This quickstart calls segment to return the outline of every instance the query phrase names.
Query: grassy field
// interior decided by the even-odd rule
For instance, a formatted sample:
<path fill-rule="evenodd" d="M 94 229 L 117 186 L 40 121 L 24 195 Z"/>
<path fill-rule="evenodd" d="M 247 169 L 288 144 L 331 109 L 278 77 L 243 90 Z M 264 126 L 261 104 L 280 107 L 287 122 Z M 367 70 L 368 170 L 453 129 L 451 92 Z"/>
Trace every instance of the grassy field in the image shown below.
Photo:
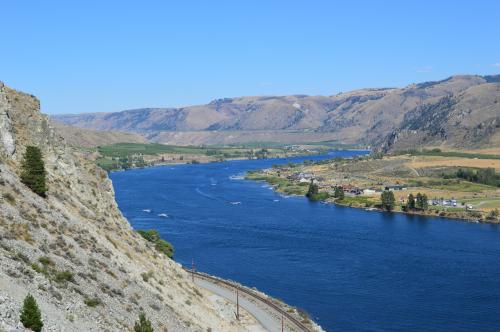
<path fill-rule="evenodd" d="M 106 170 L 126 169 L 136 167 L 142 167 L 160 163 L 190 163 L 221 161 L 228 159 L 239 159 L 272 158 L 315 153 L 305 150 L 291 151 L 285 148 L 271 147 L 266 147 L 262 146 L 254 148 L 238 146 L 181 146 L 150 143 L 145 144 L 141 143 L 118 143 L 105 146 L 100 146 L 96 149 L 100 156 L 95 160 L 99 166 Z M 316 148 L 313 150 L 319 153 L 324 151 L 320 148 Z"/>
<path fill-rule="evenodd" d="M 472 205 L 480 207 L 482 209 L 490 210 L 491 209 L 500 209 L 500 197 L 492 197 L 490 198 L 485 198 L 471 199 L 463 200 L 468 204 L 472 204 Z"/>
<path fill-rule="evenodd" d="M 103 155 L 109 157 L 116 157 L 120 158 L 135 154 L 152 155 L 165 154 L 169 153 L 174 154 L 199 154 L 206 155 L 211 153 L 216 154 L 230 153 L 235 154 L 242 153 L 245 149 L 233 148 L 214 148 L 190 146 L 180 146 L 168 145 L 153 143 L 146 144 L 134 143 L 120 143 L 111 145 L 98 147 L 98 151 Z"/>
<path fill-rule="evenodd" d="M 475 153 L 471 152 L 453 151 L 442 151 L 438 149 L 428 150 L 425 149 L 421 151 L 409 151 L 408 154 L 416 156 L 427 156 L 450 157 L 465 158 L 476 159 L 500 159 L 500 155 L 496 154 Z"/>
<path fill-rule="evenodd" d="M 373 197 L 359 196 L 355 196 L 351 197 L 347 196 L 337 202 L 344 205 L 359 207 L 372 207 L 381 203 L 380 199 Z"/>
<path fill-rule="evenodd" d="M 453 192 L 467 192 L 478 193 L 490 190 L 495 190 L 496 188 L 484 184 L 474 183 L 462 180 L 431 180 L 423 183 L 423 187 Z"/>

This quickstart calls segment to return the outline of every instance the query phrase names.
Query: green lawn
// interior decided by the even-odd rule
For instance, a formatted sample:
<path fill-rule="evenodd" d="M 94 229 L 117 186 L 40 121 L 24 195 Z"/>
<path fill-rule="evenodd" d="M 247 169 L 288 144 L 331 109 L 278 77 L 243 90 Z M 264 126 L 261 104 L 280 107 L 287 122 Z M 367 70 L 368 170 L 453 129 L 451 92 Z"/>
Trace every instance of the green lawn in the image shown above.
<path fill-rule="evenodd" d="M 344 199 L 340 200 L 339 203 L 347 205 L 360 206 L 370 207 L 380 203 L 380 200 L 372 198 L 372 197 L 361 196 L 357 196 L 351 197 L 349 196 L 345 196 Z"/>
<path fill-rule="evenodd" d="M 495 208 L 500 208 L 500 197 L 493 197 L 491 198 L 480 198 L 467 200 L 463 200 L 468 204 L 470 204 L 474 206 L 478 206 L 480 208 L 492 209 Z"/>

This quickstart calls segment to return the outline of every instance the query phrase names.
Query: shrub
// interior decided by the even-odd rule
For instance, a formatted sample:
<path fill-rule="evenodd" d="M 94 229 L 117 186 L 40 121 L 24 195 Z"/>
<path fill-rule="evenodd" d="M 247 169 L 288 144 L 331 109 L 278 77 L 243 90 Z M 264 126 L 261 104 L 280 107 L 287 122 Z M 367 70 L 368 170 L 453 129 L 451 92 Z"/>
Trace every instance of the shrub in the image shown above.
<path fill-rule="evenodd" d="M 54 281 L 61 283 L 67 281 L 74 282 L 74 276 L 72 272 L 67 270 L 63 271 L 59 271 L 54 274 Z"/>
<path fill-rule="evenodd" d="M 148 282 L 149 278 L 151 278 L 153 275 L 153 271 L 150 271 L 146 273 L 142 273 L 141 276 L 143 280 L 143 281 Z"/>
<path fill-rule="evenodd" d="M 41 317 L 41 313 L 36 301 L 32 295 L 28 294 L 24 300 L 23 307 L 21 311 L 20 320 L 25 328 L 31 329 L 36 332 L 40 332 L 42 330 L 43 324 Z"/>
<path fill-rule="evenodd" d="M 16 201 L 14 197 L 11 193 L 5 193 L 3 196 L 6 201 L 7 199 L 7 203 L 8 202 L 12 205 L 14 205 Z"/>
<path fill-rule="evenodd" d="M 96 298 L 85 298 L 84 301 L 85 304 L 90 307 L 95 307 L 101 304 L 102 303 L 100 299 Z"/>
<path fill-rule="evenodd" d="M 21 175 L 21 181 L 27 186 L 34 192 L 40 196 L 45 198 L 47 189 L 46 184 L 46 175 L 45 168 L 41 152 L 39 148 L 34 146 L 28 146 L 24 155 L 24 158 L 21 166 L 22 170 Z"/>
<path fill-rule="evenodd" d="M 488 215 L 487 219 L 491 220 L 495 220 L 499 218 L 500 214 L 500 211 L 497 209 L 490 211 Z"/>
<path fill-rule="evenodd" d="M 152 327 L 151 321 L 148 319 L 144 313 L 140 313 L 139 318 L 138 322 L 137 320 L 134 326 L 134 332 L 152 332 L 154 331 Z"/>
<path fill-rule="evenodd" d="M 169 258 L 173 258 L 174 250 L 173 251 L 173 247 L 169 242 L 159 239 L 161 240 L 156 241 L 155 245 L 155 249 L 164 254 L 168 256 Z"/>
<path fill-rule="evenodd" d="M 137 232 L 145 239 L 149 242 L 154 243 L 155 245 L 155 249 L 160 252 L 166 255 L 170 258 L 173 258 L 174 250 L 172 244 L 166 241 L 161 239 L 159 234 L 157 230 L 152 229 L 150 230 L 138 230 Z"/>
<path fill-rule="evenodd" d="M 150 242 L 154 242 L 158 239 L 160 238 L 159 234 L 157 230 L 152 229 L 150 230 L 138 230 L 137 232 L 145 239 Z"/>
<path fill-rule="evenodd" d="M 43 256 L 38 259 L 38 260 L 41 264 L 45 266 L 52 265 L 53 265 L 53 264 L 52 260 L 48 257 L 47 256 Z"/>
<path fill-rule="evenodd" d="M 44 267 L 42 267 L 36 263 L 32 263 L 31 265 L 32 269 L 38 273 L 41 273 L 45 275 L 49 273 L 48 272 Z"/>

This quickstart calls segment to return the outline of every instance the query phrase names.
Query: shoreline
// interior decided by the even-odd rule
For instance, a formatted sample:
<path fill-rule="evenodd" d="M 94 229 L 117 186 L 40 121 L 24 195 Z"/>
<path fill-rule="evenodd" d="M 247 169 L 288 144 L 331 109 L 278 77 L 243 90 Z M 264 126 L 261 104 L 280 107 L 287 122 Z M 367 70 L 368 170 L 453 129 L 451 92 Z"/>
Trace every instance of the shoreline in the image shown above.
<path fill-rule="evenodd" d="M 500 224 L 500 221 L 496 220 L 492 220 L 475 218 L 468 218 L 458 215 L 450 215 L 438 213 L 431 213 L 423 211 L 411 211 L 395 210 L 389 211 L 376 207 L 368 207 L 358 206 L 350 204 L 339 202 L 335 200 L 326 199 L 328 200 L 324 200 L 310 201 L 315 202 L 326 204 L 336 205 L 349 208 L 361 209 L 370 212 L 377 212 L 396 213 L 413 216 L 433 217 L 442 218 L 471 223 L 484 224 L 496 225 Z M 301 195 L 292 193 L 288 194 L 281 191 L 276 188 L 280 187 L 263 179 L 253 179 L 248 177 L 247 173 L 244 178 L 244 179 L 248 181 L 263 182 L 267 184 L 272 187 L 274 192 L 285 195 L 289 196 L 302 197 L 309 200 L 305 195 Z M 446 213 L 452 213 L 451 211 Z"/>
<path fill-rule="evenodd" d="M 195 162 L 190 161 L 168 162 L 160 162 L 148 165 L 142 166 L 132 166 L 128 168 L 124 169 L 113 169 L 107 170 L 103 168 L 103 170 L 109 173 L 114 172 L 120 172 L 124 171 L 149 168 L 163 166 L 188 165 L 205 164 L 216 163 L 228 161 L 254 160 L 279 159 L 294 158 L 299 157 L 316 156 L 331 152 L 332 151 L 348 151 L 340 149 L 338 150 L 319 151 L 315 153 L 306 152 L 302 154 L 300 153 L 293 154 L 287 155 L 281 155 L 271 156 L 264 158 L 253 158 L 237 157 L 227 158 L 223 160 L 198 160 Z M 352 150 L 355 151 L 367 151 L 361 149 L 359 150 Z M 351 151 L 351 149 L 348 150 Z"/>

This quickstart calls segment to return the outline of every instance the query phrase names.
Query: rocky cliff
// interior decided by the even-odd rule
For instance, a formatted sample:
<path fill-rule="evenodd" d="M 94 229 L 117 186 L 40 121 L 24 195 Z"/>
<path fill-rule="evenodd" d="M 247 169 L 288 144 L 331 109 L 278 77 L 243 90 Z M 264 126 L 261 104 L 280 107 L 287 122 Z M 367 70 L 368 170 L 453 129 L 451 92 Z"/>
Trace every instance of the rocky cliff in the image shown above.
<path fill-rule="evenodd" d="M 422 137 L 433 136 L 429 141 L 457 146 L 462 143 L 472 147 L 482 144 L 497 144 L 489 138 L 497 133 L 492 126 L 491 112 L 499 112 L 497 106 L 484 104 L 500 100 L 497 88 L 500 76 L 459 75 L 440 81 L 412 84 L 403 88 L 365 89 L 328 96 L 276 96 L 227 98 L 215 100 L 208 104 L 179 108 L 154 108 L 131 110 L 114 113 L 100 113 L 54 116 L 55 120 L 67 124 L 90 129 L 127 131 L 144 135 L 152 141 L 173 144 L 195 144 L 228 143 L 255 141 L 303 142 L 337 140 L 344 143 L 380 146 L 397 138 L 401 145 L 428 144 L 422 139 L 413 139 L 413 128 L 428 121 L 433 122 L 431 114 L 439 111 L 440 128 L 449 133 L 441 138 L 435 135 L 436 123 L 427 124 L 433 129 L 419 132 Z M 384 148 L 389 150 L 400 146 L 389 142 Z M 451 130 L 458 121 L 466 125 Z M 453 98 L 453 104 L 443 102 L 445 98 Z M 455 111 L 459 112 L 454 115 L 447 116 Z M 466 137 L 463 142 L 458 137 Z"/>
<path fill-rule="evenodd" d="M 424 102 L 405 114 L 403 120 L 382 142 L 380 149 L 385 152 L 413 149 L 430 146 L 459 149 L 463 148 L 470 149 L 500 146 L 500 84 L 495 81 L 487 82 L 472 86 L 463 91 L 447 95 L 434 102 Z"/>
<path fill-rule="evenodd" d="M 39 113 L 39 101 L 32 96 L 15 91 L 0 83 L 0 331 L 23 331 L 19 321 L 19 311 L 24 297 L 29 293 L 35 297 L 41 309 L 46 331 L 130 331 L 142 310 L 151 319 L 156 331 L 243 331 L 247 329 L 235 321 L 231 306 L 223 300 L 193 285 L 181 266 L 157 251 L 133 230 L 117 208 L 111 183 L 106 173 L 68 147 L 63 139 L 52 128 L 47 117 Z M 37 146 L 42 150 L 47 173 L 48 194 L 46 198 L 39 197 L 19 181 L 21 157 L 29 145 Z"/>

